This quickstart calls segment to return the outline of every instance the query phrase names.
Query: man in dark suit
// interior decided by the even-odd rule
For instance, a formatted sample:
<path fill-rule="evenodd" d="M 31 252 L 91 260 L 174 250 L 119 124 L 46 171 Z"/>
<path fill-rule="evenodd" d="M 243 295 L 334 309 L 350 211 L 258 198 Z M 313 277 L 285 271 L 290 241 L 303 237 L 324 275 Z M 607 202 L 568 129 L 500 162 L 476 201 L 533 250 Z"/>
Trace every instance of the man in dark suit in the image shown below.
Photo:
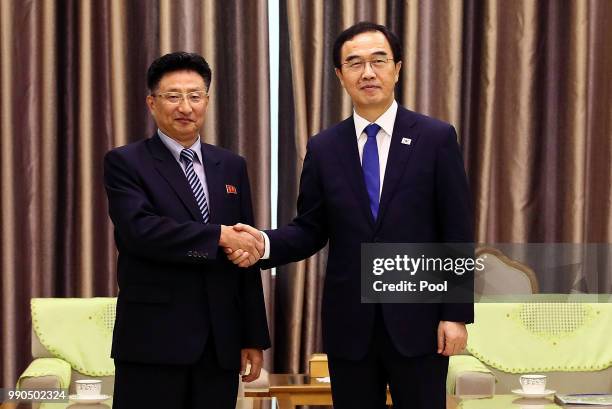
<path fill-rule="evenodd" d="M 263 359 L 262 350 L 270 346 L 259 268 L 241 269 L 229 262 L 222 251 L 225 246 L 245 246 L 252 255 L 251 263 L 262 250 L 250 235 L 234 231 L 230 226 L 239 222 L 254 223 L 245 159 L 228 151 L 202 142 L 198 134 L 207 110 L 211 71 L 205 60 L 197 54 L 171 53 L 154 60 L 148 71 L 149 96 L 145 100 L 159 128 L 152 137 L 109 151 L 105 158 L 105 183 L 119 256 L 117 268 L 119 290 L 112 348 L 116 369 L 113 407 L 121 409 L 145 407 L 234 409 L 240 370 L 244 373 L 247 362 L 251 364 L 250 373 L 242 376 L 246 382 L 255 380 L 259 375 Z"/>
<path fill-rule="evenodd" d="M 334 45 L 334 61 L 337 77 L 350 96 L 354 106 L 353 116 L 311 138 L 308 143 L 302 170 L 296 217 L 287 227 L 265 232 L 266 236 L 245 225 L 235 228 L 266 240 L 264 267 L 306 259 L 330 241 L 322 309 L 324 347 L 328 356 L 334 407 L 338 409 L 377 409 L 385 406 L 386 387 L 389 383 L 394 408 L 445 409 L 445 383 L 449 356 L 463 350 L 467 340 L 465 324 L 473 321 L 473 304 L 369 304 L 361 302 L 360 260 L 361 244 L 370 242 L 395 243 L 473 242 L 473 234 L 470 195 L 454 128 L 448 124 L 407 110 L 395 103 L 394 92 L 402 64 L 402 50 L 398 38 L 385 27 L 370 23 L 359 23 L 340 34 Z M 227 256 L 241 266 L 248 265 L 248 251 L 235 250 Z"/>

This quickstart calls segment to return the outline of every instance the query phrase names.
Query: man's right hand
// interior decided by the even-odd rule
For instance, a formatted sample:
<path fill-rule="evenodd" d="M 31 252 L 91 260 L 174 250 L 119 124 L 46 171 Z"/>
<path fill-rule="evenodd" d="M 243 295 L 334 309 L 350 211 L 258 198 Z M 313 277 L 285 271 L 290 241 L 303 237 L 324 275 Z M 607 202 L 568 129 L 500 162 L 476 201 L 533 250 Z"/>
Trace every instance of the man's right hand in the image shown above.
<path fill-rule="evenodd" d="M 248 254 L 245 249 L 232 247 L 226 247 L 225 252 L 229 260 L 240 267 L 249 267 L 259 260 L 265 253 L 265 241 L 262 232 L 251 226 L 246 224 L 238 223 L 232 227 L 234 231 L 252 236 L 260 246 L 258 246 L 258 250 L 260 250 L 260 257 L 253 262 L 248 256 Z"/>
<path fill-rule="evenodd" d="M 224 248 L 230 260 L 241 267 L 247 267 L 256 263 L 264 255 L 264 241 L 261 234 L 253 235 L 246 231 L 242 231 L 222 224 L 219 245 Z"/>

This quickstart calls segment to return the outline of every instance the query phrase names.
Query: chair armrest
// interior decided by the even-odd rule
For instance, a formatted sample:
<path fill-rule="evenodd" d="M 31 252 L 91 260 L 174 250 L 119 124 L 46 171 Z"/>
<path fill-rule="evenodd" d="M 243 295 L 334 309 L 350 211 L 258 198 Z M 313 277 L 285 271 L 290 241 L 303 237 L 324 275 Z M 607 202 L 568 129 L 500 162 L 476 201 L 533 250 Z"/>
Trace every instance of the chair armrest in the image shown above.
<path fill-rule="evenodd" d="M 495 394 L 495 376 L 491 373 L 487 373 L 466 371 L 458 374 L 455 383 L 455 394 L 460 396 L 475 395 L 491 396 Z"/>
<path fill-rule="evenodd" d="M 19 389 L 36 390 L 59 389 L 61 388 L 60 379 L 57 375 L 46 375 L 44 376 L 37 376 L 27 377 L 20 379 L 19 385 Z"/>
<path fill-rule="evenodd" d="M 57 388 L 68 389 L 71 381 L 71 366 L 64 360 L 57 358 L 38 358 L 33 360 L 19 378 L 17 384 L 18 388 L 29 389 L 34 389 Z"/>
<path fill-rule="evenodd" d="M 447 378 L 447 393 L 459 395 L 485 395 L 489 396 L 495 394 L 495 378 L 492 372 L 481 362 L 476 357 L 465 355 L 458 355 L 456 356 L 451 356 L 449 360 L 449 366 Z"/>

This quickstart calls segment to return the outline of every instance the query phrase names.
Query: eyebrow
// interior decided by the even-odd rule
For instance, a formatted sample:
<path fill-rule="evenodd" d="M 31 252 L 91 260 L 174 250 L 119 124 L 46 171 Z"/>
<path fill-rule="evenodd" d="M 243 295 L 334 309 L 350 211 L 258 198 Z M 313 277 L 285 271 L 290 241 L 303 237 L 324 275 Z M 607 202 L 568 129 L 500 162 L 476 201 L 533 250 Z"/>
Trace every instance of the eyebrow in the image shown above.
<path fill-rule="evenodd" d="M 344 60 L 347 62 L 357 59 L 360 59 L 367 58 L 359 55 L 350 55 Z M 369 57 L 376 56 L 386 56 L 388 55 L 386 51 L 376 51 L 369 55 Z"/>
<path fill-rule="evenodd" d="M 201 89 L 197 87 L 190 87 L 192 88 L 188 88 L 184 89 L 184 91 L 189 93 L 190 92 L 202 91 L 206 92 L 206 89 Z M 183 92 L 183 89 L 182 89 L 178 87 L 171 87 L 164 91 L 165 92 Z"/>

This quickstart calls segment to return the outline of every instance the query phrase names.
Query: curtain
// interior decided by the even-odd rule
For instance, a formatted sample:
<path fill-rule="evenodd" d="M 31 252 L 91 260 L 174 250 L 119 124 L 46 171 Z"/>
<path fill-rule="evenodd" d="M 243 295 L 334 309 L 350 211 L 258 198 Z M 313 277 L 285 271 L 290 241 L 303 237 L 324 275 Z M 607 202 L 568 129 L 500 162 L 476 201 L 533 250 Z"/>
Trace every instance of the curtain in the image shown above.
<path fill-rule="evenodd" d="M 270 226 L 270 168 L 261 164 L 269 163 L 269 115 L 267 5 L 265 0 L 250 1 L 140 0 L 130 1 L 114 0 L 0 1 L 0 168 L 1 296 L 0 385 L 11 387 L 30 360 L 30 322 L 29 299 L 33 297 L 83 297 L 116 295 L 115 261 L 116 254 L 103 184 L 102 156 L 110 149 L 151 135 L 155 127 L 145 105 L 147 68 L 154 59 L 164 53 L 181 50 L 200 53 L 208 60 L 213 72 L 211 101 L 202 135 L 205 141 L 225 147 L 246 157 L 251 181 L 256 220 L 260 227 Z M 264 286 L 269 294 L 270 277 L 264 272 Z"/>
<path fill-rule="evenodd" d="M 467 0 L 403 0 L 350 0 L 319 2 L 286 0 L 281 10 L 281 78 L 279 125 L 279 226 L 288 222 L 294 216 L 299 176 L 308 137 L 352 114 L 350 101 L 335 77 L 331 59 L 333 40 L 342 30 L 359 21 L 367 20 L 386 25 L 401 38 L 405 53 L 396 99 L 405 107 L 452 123 L 457 129 L 474 201 L 476 238 L 478 242 L 539 243 L 612 243 L 612 115 L 610 73 L 612 69 L 612 2 L 604 0 L 539 1 Z M 305 371 L 310 354 L 321 350 L 320 318 L 321 286 L 326 251 L 280 270 L 276 280 L 276 367 L 289 372 Z M 612 292 L 612 279 L 608 270 L 596 280 L 599 292 Z M 601 265 L 611 265 L 609 257 Z"/>

